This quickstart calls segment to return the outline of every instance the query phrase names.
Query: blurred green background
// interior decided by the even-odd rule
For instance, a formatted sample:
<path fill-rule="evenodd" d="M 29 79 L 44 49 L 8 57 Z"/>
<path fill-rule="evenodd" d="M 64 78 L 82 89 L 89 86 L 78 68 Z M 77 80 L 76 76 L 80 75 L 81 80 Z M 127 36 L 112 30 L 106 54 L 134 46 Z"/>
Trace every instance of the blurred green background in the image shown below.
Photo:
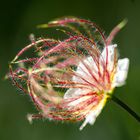
<path fill-rule="evenodd" d="M 80 123 L 75 124 L 67 123 L 45 121 L 37 120 L 31 125 L 27 122 L 26 115 L 28 113 L 35 113 L 36 111 L 29 97 L 20 92 L 13 87 L 9 81 L 4 81 L 3 78 L 8 70 L 8 64 L 20 49 L 29 43 L 29 34 L 33 33 L 37 36 L 41 35 L 44 30 L 36 29 L 36 25 L 45 23 L 58 17 L 70 15 L 92 20 L 105 30 L 107 35 L 115 25 L 125 18 L 128 18 L 128 23 L 125 28 L 122 29 L 115 39 L 114 42 L 118 44 L 119 50 L 121 57 L 128 57 L 130 60 L 130 68 L 126 85 L 115 90 L 115 95 L 121 99 L 134 109 L 134 110 L 140 114 L 140 0 L 66 0 L 8 0 L 6 1 L 1 1 L 0 6 L 0 80 L 0 140 L 140 140 L 140 124 L 127 113 L 111 101 L 109 101 L 93 126 L 87 125 L 81 133 L 79 130 Z M 47 35 L 47 30 L 44 31 Z"/>

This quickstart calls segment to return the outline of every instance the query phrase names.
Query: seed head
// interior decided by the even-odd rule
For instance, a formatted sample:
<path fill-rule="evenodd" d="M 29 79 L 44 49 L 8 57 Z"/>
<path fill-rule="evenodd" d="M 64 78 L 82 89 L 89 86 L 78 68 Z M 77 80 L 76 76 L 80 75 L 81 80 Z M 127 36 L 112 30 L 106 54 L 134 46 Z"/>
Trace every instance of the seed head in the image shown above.
<path fill-rule="evenodd" d="M 129 64 L 129 58 L 118 59 L 117 44 L 112 44 L 112 40 L 116 34 L 124 25 L 125 21 L 120 24 L 114 28 L 110 35 L 106 39 L 106 37 L 98 26 L 93 22 L 86 20 L 73 17 L 64 18 L 58 19 L 47 24 L 41 25 L 38 27 L 41 28 L 60 27 L 62 32 L 67 35 L 67 38 L 61 41 L 53 39 L 47 38 L 40 38 L 36 40 L 32 34 L 30 38 L 32 37 L 32 43 L 22 49 L 16 56 L 13 60 L 10 65 L 10 71 L 9 76 L 17 87 L 30 96 L 39 113 L 35 115 L 33 114 L 28 115 L 29 122 L 32 122 L 32 119 L 47 118 L 51 120 L 68 121 L 75 122 L 84 120 L 83 124 L 81 125 L 80 130 L 88 123 L 93 124 L 100 113 L 106 102 L 108 97 L 110 97 L 115 87 L 120 86 L 124 84 L 127 77 L 127 73 Z M 30 55 L 26 55 L 26 52 L 31 52 Z"/>

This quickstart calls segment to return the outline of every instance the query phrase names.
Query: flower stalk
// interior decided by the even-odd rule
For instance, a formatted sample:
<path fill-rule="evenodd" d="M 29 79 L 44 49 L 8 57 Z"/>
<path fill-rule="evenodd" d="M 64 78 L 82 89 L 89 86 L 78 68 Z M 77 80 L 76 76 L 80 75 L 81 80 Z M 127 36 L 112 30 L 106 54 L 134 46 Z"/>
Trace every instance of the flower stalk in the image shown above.
<path fill-rule="evenodd" d="M 117 104 L 121 107 L 126 111 L 134 118 L 140 123 L 140 116 L 132 109 L 126 104 L 117 97 L 113 95 L 111 98 L 111 100 Z"/>

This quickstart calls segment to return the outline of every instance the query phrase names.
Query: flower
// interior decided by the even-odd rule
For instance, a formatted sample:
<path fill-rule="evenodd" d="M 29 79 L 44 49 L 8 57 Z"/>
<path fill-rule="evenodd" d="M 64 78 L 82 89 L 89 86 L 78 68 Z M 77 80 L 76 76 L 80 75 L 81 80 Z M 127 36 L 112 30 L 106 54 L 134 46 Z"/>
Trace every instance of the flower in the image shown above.
<path fill-rule="evenodd" d="M 29 95 L 39 112 L 39 114 L 29 114 L 28 117 L 29 121 L 32 121 L 32 119 L 43 118 L 47 118 L 51 120 L 68 121 L 76 122 L 84 120 L 83 124 L 81 125 L 80 130 L 84 128 L 87 123 L 94 124 L 95 120 L 102 110 L 108 98 L 112 95 L 114 88 L 124 85 L 127 75 L 129 64 L 129 58 L 118 59 L 117 44 L 112 44 L 112 41 L 117 32 L 124 26 L 126 22 L 125 20 L 115 27 L 110 34 L 108 38 L 106 38 L 100 28 L 94 23 L 90 21 L 73 17 L 64 18 L 58 19 L 47 24 L 40 25 L 39 28 L 59 27 L 61 32 L 69 36 L 62 41 L 57 40 L 48 38 L 39 38 L 36 40 L 33 35 L 30 36 L 32 43 L 27 46 L 20 51 L 13 60 L 10 65 L 10 72 L 8 76 L 12 79 L 13 83 L 21 90 Z M 31 58 L 28 53 L 26 57 L 26 52 L 30 51 Z"/>

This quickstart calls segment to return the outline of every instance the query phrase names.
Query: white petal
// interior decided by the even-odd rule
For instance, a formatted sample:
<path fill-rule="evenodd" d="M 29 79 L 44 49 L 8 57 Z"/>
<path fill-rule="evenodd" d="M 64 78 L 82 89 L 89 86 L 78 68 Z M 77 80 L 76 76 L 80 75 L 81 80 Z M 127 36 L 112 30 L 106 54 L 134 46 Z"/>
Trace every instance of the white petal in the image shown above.
<path fill-rule="evenodd" d="M 76 73 L 80 75 L 85 78 L 85 75 L 87 78 L 87 74 L 89 76 L 91 76 L 88 70 L 85 65 L 81 62 L 80 62 L 77 68 Z M 92 57 L 90 56 L 91 57 L 87 57 L 84 61 L 84 62 L 92 71 L 96 76 L 97 74 L 97 67 Z M 73 78 L 74 83 L 75 82 L 83 82 L 83 80 L 82 79 L 75 76 Z"/>
<path fill-rule="evenodd" d="M 71 105 L 72 107 L 77 105 L 84 101 L 89 99 L 90 98 L 92 97 L 90 96 L 84 96 L 82 97 L 78 95 L 82 95 L 86 94 L 92 90 L 86 89 L 84 89 L 84 90 L 80 88 L 71 88 L 67 90 L 64 96 L 64 100 L 65 99 L 75 98 L 78 97 L 76 100 L 72 101 L 68 104 L 69 108 Z"/>
<path fill-rule="evenodd" d="M 109 45 L 108 48 L 108 69 L 110 72 L 113 68 L 114 62 L 114 57 L 115 53 L 114 52 L 116 51 L 114 51 L 117 46 L 117 44 L 113 44 L 115 45 Z M 107 55 L 106 48 L 107 47 L 105 47 L 102 52 L 100 59 L 100 60 L 104 59 L 102 60 L 106 61 L 106 56 L 107 58 L 106 53 Z"/>
<path fill-rule="evenodd" d="M 78 88 L 71 88 L 69 89 L 65 92 L 64 99 L 72 98 L 79 95 L 82 91 L 82 89 Z"/>
<path fill-rule="evenodd" d="M 88 79 L 92 79 L 93 81 L 93 79 L 89 72 L 85 66 L 82 62 L 80 62 L 77 68 L 76 72 L 79 76 L 80 74 L 80 77 L 75 76 L 73 76 L 72 81 L 74 82 L 85 83 L 83 82 L 85 81 L 80 78 L 81 77 L 85 78 L 86 77 Z M 64 99 L 66 99 L 74 97 L 78 95 L 84 94 L 88 92 L 90 90 L 88 89 L 84 89 L 84 90 L 80 88 L 71 88 L 67 90 L 64 96 Z M 95 76 L 97 76 L 97 67 L 92 57 L 87 57 L 84 61 L 85 64 L 91 69 Z"/>
<path fill-rule="evenodd" d="M 125 59 L 119 59 L 118 62 L 117 69 L 116 73 L 114 77 L 114 83 L 113 81 L 114 87 L 118 87 L 124 85 L 125 83 L 125 81 L 127 77 L 129 66 L 129 59 L 127 58 L 123 58 Z"/>
<path fill-rule="evenodd" d="M 68 105 L 70 107 L 78 106 L 79 105 L 83 102 L 89 99 L 90 98 L 92 97 L 89 96 L 82 96 L 84 97 L 79 97 L 79 98 L 75 100 L 70 102 Z"/>
<path fill-rule="evenodd" d="M 64 99 L 67 99 L 77 97 L 80 95 L 82 95 L 86 94 L 92 90 L 86 89 L 84 89 L 84 90 L 80 88 L 71 88 L 67 90 L 64 96 Z M 72 105 L 72 106 L 76 105 L 85 100 L 91 97 L 89 96 L 85 96 L 81 97 L 78 99 L 70 103 L 69 106 Z"/>
<path fill-rule="evenodd" d="M 108 96 L 106 95 L 104 95 L 104 97 L 96 107 L 94 110 L 93 110 L 87 115 L 85 120 L 81 126 L 80 129 L 81 130 L 85 127 L 87 123 L 91 124 L 92 126 L 96 120 L 96 119 L 101 112 L 107 100 Z"/>

